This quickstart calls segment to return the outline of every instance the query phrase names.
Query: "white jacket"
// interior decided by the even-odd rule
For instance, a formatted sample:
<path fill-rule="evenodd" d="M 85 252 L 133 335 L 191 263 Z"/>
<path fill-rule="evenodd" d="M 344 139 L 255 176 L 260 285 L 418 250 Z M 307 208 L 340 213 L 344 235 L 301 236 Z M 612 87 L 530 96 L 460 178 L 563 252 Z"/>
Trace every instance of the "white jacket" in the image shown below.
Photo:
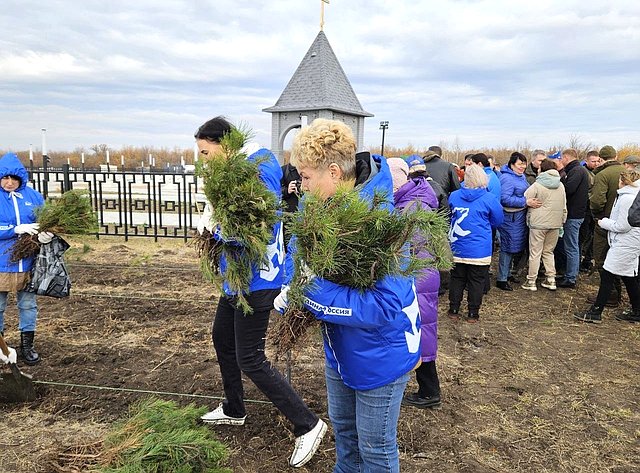
<path fill-rule="evenodd" d="M 598 221 L 599 226 L 608 231 L 608 240 L 610 248 L 606 257 L 603 268 L 613 274 L 631 277 L 638 275 L 638 262 L 640 254 L 640 227 L 630 227 L 628 217 L 629 210 L 636 196 L 640 190 L 640 183 L 636 182 L 632 185 L 625 186 L 617 191 L 618 195 L 613 207 L 609 218 L 604 218 Z"/>

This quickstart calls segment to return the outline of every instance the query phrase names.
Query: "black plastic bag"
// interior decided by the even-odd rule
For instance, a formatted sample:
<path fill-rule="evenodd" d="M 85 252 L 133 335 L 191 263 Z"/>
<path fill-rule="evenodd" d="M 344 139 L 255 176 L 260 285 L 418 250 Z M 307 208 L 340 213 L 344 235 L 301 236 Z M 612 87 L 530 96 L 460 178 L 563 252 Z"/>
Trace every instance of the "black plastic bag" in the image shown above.
<path fill-rule="evenodd" d="M 24 291 L 32 292 L 38 295 L 60 298 L 68 297 L 70 295 L 71 281 L 66 267 L 64 261 L 63 254 L 70 246 L 65 240 L 58 236 L 54 236 L 50 243 L 42 244 L 31 271 L 31 279 Z"/>

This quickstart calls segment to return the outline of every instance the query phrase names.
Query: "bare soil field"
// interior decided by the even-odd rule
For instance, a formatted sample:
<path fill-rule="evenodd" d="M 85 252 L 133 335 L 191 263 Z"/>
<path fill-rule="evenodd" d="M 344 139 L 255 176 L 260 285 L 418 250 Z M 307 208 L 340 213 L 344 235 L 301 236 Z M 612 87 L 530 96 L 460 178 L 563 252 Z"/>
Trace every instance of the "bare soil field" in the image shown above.
<path fill-rule="evenodd" d="M 640 326 L 614 320 L 615 309 L 607 309 L 602 325 L 587 325 L 574 320 L 572 313 L 586 306 L 585 297 L 597 289 L 597 275 L 583 276 L 576 290 L 504 292 L 493 288 L 486 297 L 479 324 L 452 321 L 446 316 L 447 296 L 441 296 L 438 367 L 444 401 L 440 409 L 424 410 L 403 407 L 398 429 L 402 472 L 595 472 L 628 473 L 640 471 Z M 61 300 L 40 297 L 36 346 L 43 359 L 36 367 L 20 366 L 36 380 L 37 400 L 19 405 L 0 404 L 0 473 L 51 473 L 92 471 L 99 457 L 101 436 L 126 413 L 130 403 L 152 394 L 132 390 L 198 395 L 192 398 L 163 394 L 161 398 L 216 407 L 223 390 L 210 338 L 210 328 L 217 292 L 200 276 L 195 251 L 181 241 L 155 242 L 143 239 L 71 239 L 72 246 L 66 257 L 74 285 L 71 297 Z M 273 473 L 289 470 L 287 461 L 293 447 L 293 436 L 277 411 L 249 381 L 245 383 L 249 414 L 244 427 L 216 427 L 218 438 L 230 448 L 229 466 L 234 472 Z M 292 383 L 314 411 L 327 421 L 321 338 L 319 334 L 292 356 Z M 332 472 L 335 451 L 330 432 L 312 461 L 298 472 Z M 18 345 L 17 310 L 12 298 L 5 314 L 5 334 L 9 345 Z M 408 389 L 415 390 L 413 379 Z"/>

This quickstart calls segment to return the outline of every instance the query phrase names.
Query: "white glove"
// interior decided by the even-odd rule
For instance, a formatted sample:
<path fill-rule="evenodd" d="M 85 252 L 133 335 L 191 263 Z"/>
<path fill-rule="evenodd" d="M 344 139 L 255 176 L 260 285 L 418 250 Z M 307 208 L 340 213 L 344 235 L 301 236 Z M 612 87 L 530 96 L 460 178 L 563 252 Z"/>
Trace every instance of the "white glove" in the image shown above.
<path fill-rule="evenodd" d="M 47 244 L 51 242 L 54 236 L 54 234 L 50 232 L 41 232 L 39 233 L 38 234 L 38 241 L 42 244 Z"/>
<path fill-rule="evenodd" d="M 17 234 L 24 234 L 35 235 L 38 233 L 39 225 L 38 223 L 31 223 L 29 224 L 20 224 L 16 226 L 15 225 L 14 232 Z"/>
<path fill-rule="evenodd" d="M 209 203 L 207 203 L 201 215 L 197 225 L 197 230 L 199 234 L 203 234 L 205 229 L 206 229 L 213 234 L 213 229 L 215 226 L 213 222 L 213 214 Z"/>
<path fill-rule="evenodd" d="M 301 273 L 303 277 L 307 279 L 307 281 L 309 281 L 316 277 L 316 274 L 312 272 L 312 271 L 304 261 L 302 261 L 301 264 Z"/>
<path fill-rule="evenodd" d="M 288 294 L 290 287 L 287 285 L 282 288 L 280 293 L 274 300 L 274 309 L 283 315 L 288 305 Z"/>
<path fill-rule="evenodd" d="M 17 354 L 15 349 L 10 347 L 8 347 L 9 354 L 6 357 L 0 350 L 0 362 L 1 360 L 4 364 L 8 364 L 10 363 L 15 364 L 17 360 Z"/>

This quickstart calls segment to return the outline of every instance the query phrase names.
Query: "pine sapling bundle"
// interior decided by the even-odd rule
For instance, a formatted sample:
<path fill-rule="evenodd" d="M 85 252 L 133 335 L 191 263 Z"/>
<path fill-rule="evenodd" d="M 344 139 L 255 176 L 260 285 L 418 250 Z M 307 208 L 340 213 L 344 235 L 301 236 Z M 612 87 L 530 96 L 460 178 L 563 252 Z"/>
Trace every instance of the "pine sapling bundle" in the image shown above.
<path fill-rule="evenodd" d="M 223 466 L 228 454 L 226 446 L 215 439 L 210 429 L 205 426 L 197 425 L 197 419 L 207 410 L 191 404 L 180 408 L 175 402 L 155 399 L 141 400 L 132 406 L 128 418 L 116 424 L 106 437 L 103 444 L 104 449 L 99 456 L 99 469 L 94 471 L 117 473 L 134 472 L 151 472 L 164 473 L 175 472 L 194 473 L 198 472 L 221 473 L 232 473 L 229 469 Z"/>
<path fill-rule="evenodd" d="M 197 172 L 204 181 L 204 192 L 212 212 L 212 219 L 210 227 L 214 229 L 215 237 L 206 231 L 201 235 L 196 235 L 194 243 L 199 253 L 202 272 L 207 279 L 217 284 L 221 290 L 224 280 L 238 297 L 238 303 L 245 313 L 250 313 L 251 309 L 245 297 L 248 292 L 254 267 L 260 267 L 267 264 L 267 248 L 273 236 L 273 227 L 280 219 L 280 207 L 278 197 L 266 187 L 259 177 L 259 165 L 266 160 L 267 156 L 251 161 L 247 160 L 247 155 L 241 151 L 248 137 L 248 132 L 234 128 L 221 139 L 221 151 L 205 160 L 200 161 Z M 224 275 L 221 274 L 221 265 L 224 265 Z"/>
<path fill-rule="evenodd" d="M 292 233 L 296 238 L 296 251 L 294 255 L 294 273 L 288 296 L 289 304 L 285 316 L 277 319 L 272 337 L 278 355 L 285 353 L 304 337 L 308 327 L 316 323 L 315 317 L 303 308 L 305 291 L 313 288 L 313 274 L 334 283 L 363 291 L 372 288 L 377 282 L 388 276 L 405 277 L 415 277 L 425 268 L 448 269 L 451 265 L 451 254 L 448 239 L 448 224 L 446 218 L 440 213 L 420 208 L 405 212 L 391 210 L 387 197 L 379 192 L 374 195 L 371 203 L 360 197 L 357 190 L 339 189 L 333 197 L 324 201 L 319 196 L 312 194 L 306 196 L 302 210 L 294 214 L 288 223 Z"/>
<path fill-rule="evenodd" d="M 98 219 L 91 205 L 89 194 L 85 191 L 71 190 L 64 193 L 59 197 L 48 199 L 42 206 L 35 210 L 36 221 L 39 225 L 39 231 L 57 234 L 67 234 L 71 235 L 94 234 L 98 232 Z M 11 248 L 11 261 L 16 262 L 23 258 L 31 257 L 38 253 L 40 246 L 37 235 L 22 234 Z"/>

